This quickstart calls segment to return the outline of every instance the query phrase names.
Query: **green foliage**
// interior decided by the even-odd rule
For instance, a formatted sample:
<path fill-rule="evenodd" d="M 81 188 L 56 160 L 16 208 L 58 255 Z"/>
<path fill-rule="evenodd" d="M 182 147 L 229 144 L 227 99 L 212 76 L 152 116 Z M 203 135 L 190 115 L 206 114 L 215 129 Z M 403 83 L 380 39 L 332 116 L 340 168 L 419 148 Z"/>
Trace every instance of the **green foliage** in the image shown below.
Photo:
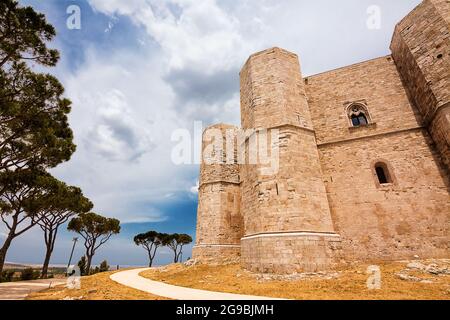
<path fill-rule="evenodd" d="M 73 142 L 73 134 L 68 123 L 68 115 L 71 110 L 71 102 L 63 96 L 64 88 L 57 78 L 49 74 L 35 73 L 32 69 L 35 64 L 46 67 L 55 66 L 59 59 L 59 52 L 46 46 L 56 35 L 54 27 L 47 22 L 44 15 L 36 12 L 33 8 L 20 6 L 17 0 L 1 0 L 0 5 L 0 217 L 10 232 L 0 249 L 0 272 L 2 271 L 7 251 L 13 239 L 30 229 L 44 216 L 50 212 L 60 217 L 62 212 L 80 213 L 90 211 L 93 205 L 83 196 L 78 188 L 70 187 L 52 177 L 45 170 L 54 167 L 63 162 L 69 160 L 76 148 Z M 46 248 L 53 250 L 52 244 Z"/>
<path fill-rule="evenodd" d="M 35 271 L 34 269 L 30 267 L 23 270 L 21 273 L 20 279 L 23 281 L 34 280 L 38 279 L 40 275 L 40 273 L 39 271 Z"/>
<path fill-rule="evenodd" d="M 108 264 L 106 260 L 105 260 L 101 262 L 100 266 L 96 266 L 95 268 L 91 268 L 89 274 L 91 275 L 95 274 L 109 271 L 110 266 Z"/>
<path fill-rule="evenodd" d="M 26 65 L 22 63 L 7 71 L 0 70 L 0 151 L 1 155 L 0 169 L 10 169 L 37 166 L 48 168 L 54 167 L 61 162 L 69 160 L 76 148 L 73 142 L 73 133 L 69 126 L 67 116 L 70 112 L 70 101 L 62 97 L 64 89 L 57 79 L 51 75 L 33 73 Z"/>
<path fill-rule="evenodd" d="M 86 257 L 84 256 L 82 256 L 79 261 L 77 265 L 80 270 L 80 275 L 83 276 L 87 274 L 86 271 L 87 271 L 86 268 L 87 260 L 86 262 Z"/>
<path fill-rule="evenodd" d="M 68 221 L 72 217 L 78 214 L 87 212 L 92 209 L 93 205 L 90 200 L 84 197 L 80 188 L 71 186 L 67 186 L 64 182 L 56 181 L 53 191 L 48 199 L 49 209 L 47 213 L 41 216 L 41 218 L 37 223 L 44 233 L 44 238 L 46 246 L 46 253 L 42 269 L 42 277 L 46 279 L 51 255 L 53 251 L 59 227 Z"/>
<path fill-rule="evenodd" d="M 166 234 L 159 233 L 155 231 L 149 231 L 149 232 L 136 235 L 134 238 L 134 241 L 136 245 L 141 246 L 147 251 L 149 259 L 149 267 L 152 267 L 154 257 L 155 257 L 158 246 L 159 247 L 162 245 L 164 240 L 167 236 Z"/>
<path fill-rule="evenodd" d="M 163 234 L 162 237 L 162 242 L 164 246 L 168 246 L 174 253 L 174 263 L 175 263 L 179 262 L 182 252 L 183 246 L 192 242 L 192 237 L 186 234 L 180 234 L 174 233 L 176 234 Z"/>
<path fill-rule="evenodd" d="M 97 249 L 109 240 L 111 236 L 120 232 L 120 221 L 116 219 L 104 217 L 92 212 L 87 213 L 83 213 L 71 220 L 68 225 L 68 230 L 76 232 L 84 238 L 84 245 L 86 249 L 87 265 L 86 269 L 90 272 L 92 259 Z"/>
<path fill-rule="evenodd" d="M 52 40 L 56 34 L 54 27 L 47 23 L 44 15 L 36 12 L 32 7 L 19 7 L 17 1 L 13 0 L 2 0 L 0 3 L 0 30 L 1 38 L 0 45 L 0 67 L 4 66 L 8 61 L 30 60 L 39 64 L 47 66 L 55 66 L 59 58 L 58 52 L 47 48 L 46 43 Z"/>
<path fill-rule="evenodd" d="M 48 49 L 46 44 L 54 38 L 55 30 L 46 20 L 44 15 L 36 12 L 30 7 L 20 7 L 17 1 L 11 0 L 3 0 L 0 4 L 0 155 L 0 170 L 33 167 L 51 168 L 62 162 L 67 161 L 75 150 L 72 132 L 68 124 L 67 115 L 70 111 L 70 101 L 62 97 L 65 89 L 53 75 L 35 73 L 30 70 L 29 62 L 40 64 L 44 66 L 55 66 L 60 56 L 56 50 Z"/>
<path fill-rule="evenodd" d="M 134 241 L 136 245 L 141 245 L 145 246 L 151 244 L 156 244 L 158 245 L 162 244 L 162 239 L 164 236 L 164 234 L 159 233 L 155 231 L 148 231 L 150 232 L 138 234 L 134 237 Z"/>
<path fill-rule="evenodd" d="M 107 235 L 118 234 L 120 231 L 120 221 L 116 219 L 112 218 L 107 218 L 99 215 L 92 212 L 80 214 L 78 217 L 72 219 L 69 223 L 68 230 L 73 231 L 78 233 L 84 237 L 96 239 L 103 235 Z"/>
<path fill-rule="evenodd" d="M 103 261 L 102 261 L 99 268 L 99 272 L 105 272 L 109 271 L 110 267 L 108 264 L 109 263 L 105 260 Z"/>
<path fill-rule="evenodd" d="M 2 271 L 0 275 L 0 283 L 3 282 L 12 282 L 14 280 L 14 276 L 15 272 L 14 270 L 4 270 L 6 271 Z"/>
<path fill-rule="evenodd" d="M 96 274 L 100 272 L 100 270 L 98 266 L 94 267 L 96 268 L 90 268 L 90 272 L 89 275 L 91 275 Z"/>
<path fill-rule="evenodd" d="M 13 171 L 0 171 L 0 186 L 1 190 L 0 205 L 0 214 L 13 216 L 17 214 L 24 214 L 30 217 L 52 210 L 57 204 L 53 202 L 54 194 L 58 189 L 61 183 L 47 172 L 40 170 L 25 169 Z"/>

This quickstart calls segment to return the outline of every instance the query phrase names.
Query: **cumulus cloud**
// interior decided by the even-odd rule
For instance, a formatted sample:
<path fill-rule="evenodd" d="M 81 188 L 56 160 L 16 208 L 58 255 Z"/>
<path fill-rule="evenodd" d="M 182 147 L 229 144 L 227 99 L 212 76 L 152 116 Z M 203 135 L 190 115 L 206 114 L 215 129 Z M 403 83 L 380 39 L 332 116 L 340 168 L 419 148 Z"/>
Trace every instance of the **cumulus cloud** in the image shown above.
<path fill-rule="evenodd" d="M 142 124 L 135 120 L 138 118 L 132 115 L 132 110 L 128 104 L 124 93 L 116 89 L 113 89 L 101 95 L 97 93 L 94 97 L 91 97 L 91 101 L 97 105 L 97 111 L 98 121 L 88 134 L 86 143 L 91 150 L 100 154 L 106 158 L 113 160 L 136 160 L 146 152 L 150 151 L 154 146 L 150 136 L 146 129 L 146 126 L 141 126 Z"/>
<path fill-rule="evenodd" d="M 246 34 L 245 25 L 234 15 L 229 13 L 214 0 L 197 1 L 189 0 L 185 1 L 175 0 L 168 1 L 140 0 L 128 2 L 113 1 L 89 0 L 89 2 L 96 10 L 114 17 L 126 16 L 139 26 L 145 28 L 149 37 L 158 44 L 161 52 L 160 56 L 162 65 L 161 76 L 173 89 L 176 97 L 178 106 L 177 111 L 186 118 L 211 122 L 224 111 L 223 107 L 231 101 L 236 103 L 232 111 L 235 115 L 239 115 L 239 101 L 233 98 L 239 90 L 239 70 L 247 54 L 258 47 L 259 38 L 255 38 L 251 41 L 245 38 Z M 240 117 L 225 116 L 234 122 Z M 258 29 L 260 24 L 256 23 L 252 29 Z"/>
<path fill-rule="evenodd" d="M 220 122 L 239 124 L 239 71 L 249 54 L 274 46 L 279 46 L 299 54 L 304 75 L 309 75 L 389 53 L 389 42 L 394 24 L 420 1 L 348 0 L 337 3 L 327 0 L 308 1 L 248 0 L 241 1 L 189 0 L 86 0 L 96 12 L 84 26 L 94 25 L 99 16 L 106 23 L 99 28 L 104 39 L 127 37 L 116 46 L 112 40 L 107 53 L 94 36 L 89 47 L 84 41 L 61 49 L 63 57 L 77 48 L 71 58 L 80 61 L 71 71 L 58 69 L 58 76 L 65 85 L 67 96 L 74 102 L 70 120 L 78 148 L 71 161 L 51 170 L 57 177 L 71 184 L 79 186 L 95 205 L 94 210 L 106 216 L 114 216 L 126 223 L 155 223 L 170 220 L 171 210 L 184 210 L 169 206 L 184 196 L 194 203 L 198 190 L 198 166 L 175 166 L 171 161 L 171 133 L 178 128 L 192 129 L 194 120 L 202 120 L 205 125 Z M 367 7 L 374 4 L 380 5 L 382 12 L 382 30 L 370 31 L 366 28 Z M 104 248 L 106 255 L 118 257 L 116 263 L 123 263 L 119 258 L 120 253 L 129 252 L 135 247 L 128 239 L 116 238 L 112 245 Z M 173 223 L 194 225 L 192 221 L 178 220 Z M 26 0 L 41 6 L 43 1 Z M 19 248 L 28 248 L 28 240 Z M 64 243 L 61 253 L 70 244 Z"/>
<path fill-rule="evenodd" d="M 87 53 L 85 65 L 76 72 L 64 74 L 66 91 L 73 102 L 73 109 L 70 116 L 71 125 L 74 131 L 77 151 L 69 162 L 60 166 L 53 170 L 54 174 L 69 183 L 80 186 L 95 203 L 95 209 L 106 215 L 115 216 L 125 222 L 145 221 L 149 222 L 164 221 L 164 213 L 155 209 L 155 205 L 164 201 L 164 194 L 183 190 L 185 185 L 190 183 L 197 169 L 193 167 L 189 169 L 178 167 L 172 164 L 170 155 L 171 151 L 170 138 L 172 131 L 178 128 L 188 127 L 189 123 L 177 115 L 174 92 L 161 76 L 161 65 L 158 58 L 145 51 L 141 56 L 125 51 L 118 51 L 107 57 L 101 52 L 93 50 Z M 176 180 L 168 179 L 169 176 L 175 176 Z"/>
<path fill-rule="evenodd" d="M 193 0 L 172 0 L 168 1 L 158 0 L 111 1 L 95 0 L 88 0 L 92 7 L 101 12 L 111 15 L 122 15 L 130 17 L 135 23 L 146 28 L 148 33 L 161 47 L 167 60 L 168 70 L 189 68 L 211 74 L 217 71 L 230 69 L 239 63 L 240 53 L 247 45 L 241 35 L 239 21 L 217 5 L 214 0 L 197 1 Z"/>
<path fill-rule="evenodd" d="M 199 181 L 197 181 L 195 186 L 193 186 L 190 188 L 190 192 L 193 194 L 198 194 L 199 186 Z"/>

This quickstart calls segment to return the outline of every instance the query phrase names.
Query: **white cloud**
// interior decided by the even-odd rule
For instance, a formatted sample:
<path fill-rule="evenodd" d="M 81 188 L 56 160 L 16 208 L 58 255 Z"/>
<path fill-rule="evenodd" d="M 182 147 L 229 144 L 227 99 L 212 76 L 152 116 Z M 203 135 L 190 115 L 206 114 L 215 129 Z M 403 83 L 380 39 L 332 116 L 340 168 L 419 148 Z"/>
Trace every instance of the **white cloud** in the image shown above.
<path fill-rule="evenodd" d="M 195 186 L 193 186 L 190 188 L 190 192 L 193 194 L 198 194 L 199 186 L 199 181 L 197 181 Z"/>
<path fill-rule="evenodd" d="M 98 122 L 88 134 L 87 141 L 88 144 L 94 152 L 98 152 L 104 156 L 113 160 L 134 160 L 150 150 L 153 146 L 150 135 L 147 129 L 147 125 L 137 120 L 140 118 L 133 114 L 132 108 L 128 104 L 125 94 L 119 90 L 112 89 L 102 94 L 97 93 L 90 99 L 97 107 Z"/>
<path fill-rule="evenodd" d="M 213 0 L 205 0 L 201 1 L 191 0 L 151 1 L 153 0 L 119 1 L 88 0 L 92 7 L 103 13 L 111 15 L 121 15 L 128 16 L 138 25 L 145 27 L 148 33 L 161 47 L 167 62 L 166 66 L 169 71 L 188 68 L 194 70 L 199 70 L 208 75 L 219 71 L 228 70 L 242 63 L 242 57 L 254 46 L 248 40 L 243 38 L 240 21 L 234 16 L 229 14 Z"/>
<path fill-rule="evenodd" d="M 132 223 L 136 224 L 143 223 L 158 222 L 162 222 L 167 220 L 167 217 L 157 214 L 159 215 L 154 215 L 150 216 L 147 214 L 144 216 L 135 216 L 135 217 L 123 220 L 121 220 L 121 223 L 127 223 L 131 224 Z"/>
<path fill-rule="evenodd" d="M 94 201 L 96 211 L 102 214 L 118 217 L 122 222 L 151 221 L 161 221 L 165 219 L 164 214 L 156 211 L 152 204 L 164 202 L 164 194 L 184 191 L 197 171 L 196 167 L 188 168 L 175 166 L 170 159 L 171 146 L 170 137 L 173 130 L 182 127 L 188 127 L 189 123 L 178 116 L 172 88 L 162 80 L 160 59 L 147 53 L 140 56 L 130 52 L 118 51 L 107 57 L 96 51 L 92 50 L 88 52 L 85 64 L 75 74 L 63 74 L 67 95 L 73 102 L 73 108 L 69 118 L 74 132 L 77 149 L 70 162 L 61 165 L 53 170 L 54 174 L 64 181 L 81 187 L 86 195 Z"/>

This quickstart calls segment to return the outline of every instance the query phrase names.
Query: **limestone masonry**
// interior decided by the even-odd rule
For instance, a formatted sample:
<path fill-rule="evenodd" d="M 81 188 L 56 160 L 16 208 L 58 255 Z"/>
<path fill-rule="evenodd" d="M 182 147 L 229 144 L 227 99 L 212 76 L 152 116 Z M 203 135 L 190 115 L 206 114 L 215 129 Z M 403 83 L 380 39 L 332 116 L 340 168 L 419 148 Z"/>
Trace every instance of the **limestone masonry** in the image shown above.
<path fill-rule="evenodd" d="M 396 260 L 415 256 L 439 258 L 450 256 L 450 31 L 450 2 L 446 0 L 425 0 L 396 26 L 391 45 L 391 55 L 305 78 L 301 74 L 298 56 L 280 48 L 273 48 L 251 55 L 240 73 L 241 97 L 241 129 L 278 129 L 279 169 L 270 174 L 264 171 L 261 164 L 242 164 L 237 161 L 236 142 L 233 162 L 201 165 L 196 243 L 192 257 L 205 261 L 216 262 L 239 259 L 243 267 L 256 272 L 286 273 L 323 270 L 345 261 Z M 212 127 L 226 135 L 234 126 L 221 124 Z M 208 146 L 204 138 L 203 149 Z M 249 139 L 244 141 L 248 148 Z"/>

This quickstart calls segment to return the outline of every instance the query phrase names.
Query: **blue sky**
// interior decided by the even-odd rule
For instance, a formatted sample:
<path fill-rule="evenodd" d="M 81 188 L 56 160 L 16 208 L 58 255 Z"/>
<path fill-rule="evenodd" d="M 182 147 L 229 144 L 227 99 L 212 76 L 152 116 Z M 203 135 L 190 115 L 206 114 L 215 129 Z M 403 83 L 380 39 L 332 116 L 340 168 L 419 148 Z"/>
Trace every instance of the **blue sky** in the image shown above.
<path fill-rule="evenodd" d="M 146 253 L 131 242 L 134 234 L 152 229 L 164 232 L 183 232 L 195 236 L 198 165 L 173 165 L 170 154 L 175 143 L 170 140 L 172 132 L 180 127 L 193 131 L 194 121 L 202 121 L 204 126 L 218 122 L 239 124 L 239 70 L 250 54 L 276 45 L 299 54 L 304 75 L 309 75 L 389 54 L 389 44 L 395 24 L 421 1 L 417 0 L 390 1 L 386 0 L 296 1 L 264 0 L 221 1 L 207 0 L 20 0 L 21 5 L 29 5 L 44 13 L 57 30 L 58 35 L 51 45 L 60 50 L 62 58 L 57 67 L 46 71 L 57 75 L 66 88 L 66 95 L 74 102 L 70 122 L 75 134 L 77 150 L 70 161 L 57 167 L 51 173 L 70 184 L 79 186 L 95 205 L 94 211 L 106 216 L 117 217 L 122 221 L 122 232 L 99 250 L 94 263 L 106 259 L 113 265 L 146 265 Z M 45 254 L 42 232 L 36 228 L 14 241 L 6 261 L 41 263 Z M 55 264 L 66 263 L 74 234 L 64 231 L 59 236 L 52 259 Z M 78 5 L 81 10 L 81 30 L 69 30 L 66 25 L 68 5 Z M 367 24 L 373 4 L 380 10 L 380 28 L 370 29 Z M 157 264 L 171 262 L 171 253 L 164 249 L 158 255 Z M 75 256 L 76 261 L 83 253 L 82 246 L 78 245 Z M 190 245 L 185 251 L 184 258 L 191 255 Z"/>

